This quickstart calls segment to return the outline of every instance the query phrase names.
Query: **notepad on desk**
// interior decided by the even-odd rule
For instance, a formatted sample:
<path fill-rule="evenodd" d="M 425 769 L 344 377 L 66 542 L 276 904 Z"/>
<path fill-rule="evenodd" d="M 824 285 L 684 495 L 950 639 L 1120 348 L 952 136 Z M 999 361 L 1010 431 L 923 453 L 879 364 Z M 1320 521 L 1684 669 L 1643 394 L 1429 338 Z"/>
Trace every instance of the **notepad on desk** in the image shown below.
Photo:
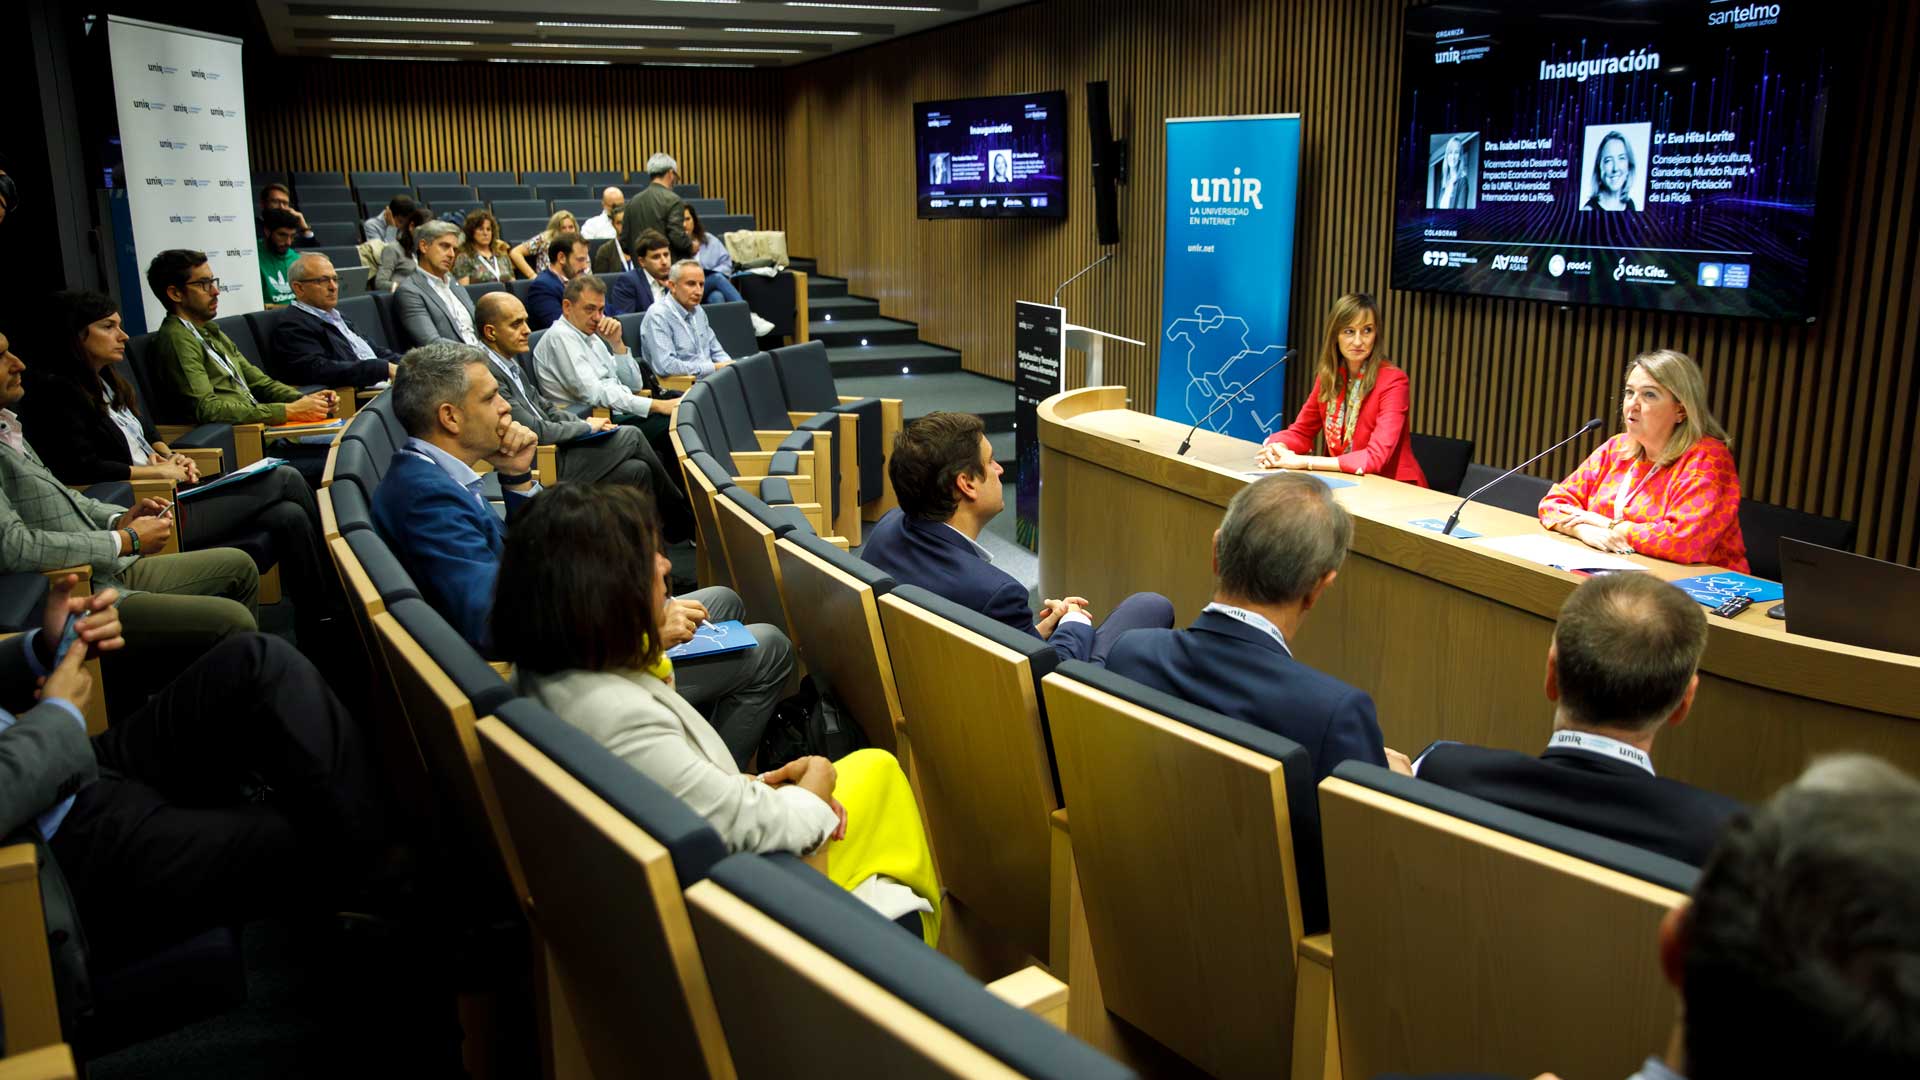
<path fill-rule="evenodd" d="M 1768 603 L 1784 598 L 1784 587 L 1779 583 L 1741 573 L 1730 571 L 1675 580 L 1673 584 L 1704 605 L 1716 608 L 1731 598 L 1743 597 L 1754 604 Z"/>
<path fill-rule="evenodd" d="M 734 620 L 715 623 L 703 622 L 697 627 L 693 639 L 665 651 L 665 656 L 676 662 L 694 660 L 733 653 L 756 647 L 758 643 L 742 622 Z"/>
<path fill-rule="evenodd" d="M 1619 571 L 1644 571 L 1644 566 L 1582 545 L 1539 535 L 1521 535 L 1475 541 L 1478 545 L 1538 564 L 1575 573 L 1603 573 Z"/>

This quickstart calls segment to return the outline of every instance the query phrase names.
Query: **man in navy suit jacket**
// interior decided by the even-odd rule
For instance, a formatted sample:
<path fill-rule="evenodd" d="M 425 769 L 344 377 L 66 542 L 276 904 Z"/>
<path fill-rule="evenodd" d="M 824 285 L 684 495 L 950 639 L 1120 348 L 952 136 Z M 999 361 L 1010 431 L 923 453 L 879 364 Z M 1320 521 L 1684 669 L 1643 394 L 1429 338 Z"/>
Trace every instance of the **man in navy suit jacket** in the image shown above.
<path fill-rule="evenodd" d="M 289 271 L 290 284 L 295 297 L 290 310 L 278 319 L 273 329 L 265 369 L 273 377 L 294 386 L 312 385 L 369 387 L 391 378 L 401 357 L 369 339 L 338 311 L 339 285 L 334 265 L 325 254 L 304 255 Z"/>
<path fill-rule="evenodd" d="M 562 317 L 562 301 L 567 282 L 577 275 L 587 272 L 590 264 L 590 246 L 575 233 L 561 233 L 550 242 L 548 249 L 549 265 L 532 280 L 525 303 L 533 330 L 544 330 Z"/>
<path fill-rule="evenodd" d="M 510 401 L 501 393 L 481 350 L 445 341 L 412 350 L 393 382 L 394 410 L 409 434 L 372 496 L 373 522 L 421 591 L 423 598 L 484 653 L 499 559 L 504 547 L 505 527 L 486 501 L 474 463 L 487 459 L 498 473 L 510 515 L 539 489 L 531 474 L 538 436 L 513 420 Z"/>
<path fill-rule="evenodd" d="M 1037 620 L 1028 604 L 1028 588 L 993 564 L 991 553 L 976 541 L 983 527 L 1005 507 L 1000 467 L 995 461 L 981 419 L 966 413 L 936 412 L 909 423 L 897 439 L 888 470 L 900 507 L 875 525 L 861 550 L 861 557 L 901 582 L 917 585 L 1014 628 L 1048 639 L 1062 658 L 1102 663 L 1118 636 L 1132 629 L 1172 625 L 1172 604 L 1158 594 L 1142 593 L 1126 598 L 1096 631 L 1081 597 L 1045 601 L 1046 610 Z"/>
<path fill-rule="evenodd" d="M 646 312 L 657 295 L 665 295 L 669 270 L 672 262 L 670 247 L 666 238 L 656 230 L 647 230 L 639 233 L 632 256 L 632 266 L 624 272 L 607 277 L 610 282 L 606 314 L 611 317 Z"/>
<path fill-rule="evenodd" d="M 1352 519 L 1323 483 L 1304 473 L 1281 473 L 1252 483 L 1232 499 L 1214 539 L 1213 563 L 1218 583 L 1212 600 L 1188 629 L 1142 631 L 1122 637 L 1107 659 L 1108 669 L 1207 709 L 1262 727 L 1303 746 L 1314 766 L 1316 783 L 1347 759 L 1406 769 L 1406 758 L 1386 749 L 1369 694 L 1293 659 L 1292 645 L 1307 614 L 1337 575 L 1351 543 Z"/>
<path fill-rule="evenodd" d="M 1655 774 L 1651 753 L 1659 729 L 1681 723 L 1689 713 L 1698 684 L 1697 667 L 1707 641 L 1707 623 L 1700 605 L 1681 591 L 1646 573 L 1589 577 L 1563 604 L 1547 658 L 1545 694 L 1556 707 L 1550 746 L 1539 756 L 1449 742 L 1438 742 L 1423 753 L 1414 768 L 1420 778 L 1571 827 L 1596 833 L 1697 866 L 1703 865 L 1726 822 L 1744 808 L 1738 801 Z"/>

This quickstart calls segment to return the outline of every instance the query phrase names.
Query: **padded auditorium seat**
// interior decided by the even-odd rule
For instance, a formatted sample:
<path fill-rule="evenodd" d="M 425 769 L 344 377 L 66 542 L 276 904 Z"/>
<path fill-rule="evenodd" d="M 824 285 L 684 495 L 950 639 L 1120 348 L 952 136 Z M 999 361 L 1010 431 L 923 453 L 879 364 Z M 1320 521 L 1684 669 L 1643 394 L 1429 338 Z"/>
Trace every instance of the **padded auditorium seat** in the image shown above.
<path fill-rule="evenodd" d="M 739 593 L 748 612 L 757 620 L 771 623 L 787 634 L 791 625 L 774 545 L 782 535 L 815 533 L 804 513 L 792 506 L 771 506 L 735 485 L 720 491 L 715 501 L 715 513 L 735 591 Z"/>
<path fill-rule="evenodd" d="M 474 188 L 467 185 L 422 184 L 418 186 L 419 199 L 422 203 L 440 210 L 474 206 L 481 201 Z"/>
<path fill-rule="evenodd" d="M 752 427 L 758 431 L 797 431 L 814 433 L 816 454 L 816 479 L 822 470 L 829 476 L 829 531 L 856 545 L 860 543 L 861 523 L 857 501 L 859 453 L 857 414 L 837 410 L 807 414 L 789 411 L 771 353 L 759 352 L 738 359 L 730 368 L 737 376 Z"/>
<path fill-rule="evenodd" d="M 697 184 L 682 183 L 674 185 L 674 191 L 684 199 L 693 199 L 700 198 L 703 194 L 701 186 Z M 646 180 L 645 173 L 636 172 L 633 178 L 641 180 Z"/>
<path fill-rule="evenodd" d="M 532 186 L 517 184 L 491 184 L 475 181 L 474 185 L 482 200 L 491 203 L 534 200 L 534 195 Z"/>
<path fill-rule="evenodd" d="M 772 353 L 788 410 L 811 413 L 834 412 L 853 413 L 859 420 L 859 502 L 866 504 L 885 498 L 890 488 L 886 475 L 886 462 L 901 422 L 899 401 L 874 398 L 841 398 L 837 393 L 825 345 L 816 341 L 776 348 Z"/>
<path fill-rule="evenodd" d="M 310 220 L 309 225 L 311 230 L 321 246 L 353 246 L 362 240 L 363 232 L 360 222 L 350 219 L 344 220 Z"/>
<path fill-rule="evenodd" d="M 716 339 L 728 356 L 738 360 L 759 350 L 753 330 L 749 305 L 742 300 L 703 305 Z"/>
<path fill-rule="evenodd" d="M 790 449 L 763 448 L 750 426 L 734 433 L 722 418 L 721 408 L 706 380 L 693 383 L 682 397 L 675 417 L 686 411 L 685 422 L 693 427 L 704 447 L 738 483 L 753 475 L 804 478 L 806 482 L 803 501 L 812 501 L 811 451 L 798 452 Z"/>
<path fill-rule="evenodd" d="M 1552 488 L 1552 481 L 1520 473 L 1505 479 L 1491 489 L 1475 497 L 1473 501 L 1527 515 L 1537 517 L 1539 504 Z M 1501 470 L 1478 464 L 1471 464 L 1458 491 L 1463 495 L 1472 492 L 1500 475 Z"/>
<path fill-rule="evenodd" d="M 418 187 L 431 186 L 457 186 L 467 182 L 463 180 L 461 172 L 455 171 L 414 171 L 409 174 L 410 183 Z"/>
<path fill-rule="evenodd" d="M 310 226 L 325 223 L 347 223 L 357 227 L 368 215 L 362 214 L 360 206 L 355 203 L 311 203 L 300 207 L 300 212 L 307 220 Z M 323 240 L 322 247 L 327 246 Z"/>
<path fill-rule="evenodd" d="M 575 177 L 576 183 L 583 185 L 591 190 L 624 184 L 628 178 L 624 172 L 603 170 L 578 172 Z"/>
<path fill-rule="evenodd" d="M 1437 492 L 1458 493 L 1472 457 L 1474 443 L 1470 440 L 1414 433 L 1410 435 L 1410 448 L 1427 479 L 1429 488 Z"/>
<path fill-rule="evenodd" d="M 831 1046 L 834 1060 L 861 1062 L 862 1070 L 878 1076 L 964 1076 L 995 1075 L 1082 1080 L 1115 1080 L 1133 1073 L 1047 1022 L 996 998 L 950 959 L 918 942 L 831 882 L 786 858 L 735 854 L 715 865 L 707 879 L 685 893 L 699 947 L 740 1076 L 790 1075 L 795 1045 Z M 768 1008 L 768 1002 L 808 1002 L 806 1008 Z"/>
<path fill-rule="evenodd" d="M 348 176 L 351 186 L 365 200 L 372 202 L 385 202 L 392 193 L 408 186 L 406 177 L 399 171 L 350 171 Z"/>
<path fill-rule="evenodd" d="M 582 200 L 591 198 L 597 207 L 598 200 L 587 186 L 568 183 L 555 183 L 535 182 L 534 197 L 540 199 L 556 202 L 560 200 Z"/>
<path fill-rule="evenodd" d="M 533 198 L 529 196 L 512 198 L 496 197 L 487 200 L 496 218 L 503 220 L 545 218 L 551 211 L 547 200 Z"/>
<path fill-rule="evenodd" d="M 1751 570 L 1755 576 L 1774 581 L 1781 580 L 1779 541 L 1783 536 L 1843 551 L 1852 551 L 1857 535 L 1857 524 L 1849 520 L 1812 514 L 1786 507 L 1742 498 L 1738 516 Z"/>
<path fill-rule="evenodd" d="M 519 181 L 517 174 L 511 171 L 470 170 L 466 173 L 465 182 L 476 187 L 509 187 L 517 185 Z"/>
<path fill-rule="evenodd" d="M 574 183 L 573 174 L 568 171 L 547 171 L 529 170 L 522 173 L 520 179 L 523 184 L 536 186 L 545 185 L 569 185 Z"/>
<path fill-rule="evenodd" d="M 821 693 L 831 694 L 859 723 L 871 745 L 900 755 L 896 729 L 903 717 L 879 614 L 878 599 L 895 589 L 895 581 L 882 571 L 824 539 L 795 530 L 780 538 L 775 546 L 790 618 L 789 635 Z"/>

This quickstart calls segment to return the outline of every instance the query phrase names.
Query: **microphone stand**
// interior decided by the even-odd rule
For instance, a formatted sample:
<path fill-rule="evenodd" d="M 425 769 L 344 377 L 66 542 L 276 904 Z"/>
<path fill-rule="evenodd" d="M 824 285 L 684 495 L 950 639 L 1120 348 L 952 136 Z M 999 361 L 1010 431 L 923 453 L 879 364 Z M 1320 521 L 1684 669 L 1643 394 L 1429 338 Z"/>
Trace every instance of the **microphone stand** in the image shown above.
<path fill-rule="evenodd" d="M 1279 359 L 1248 381 L 1240 386 L 1238 390 L 1223 396 L 1189 431 L 1176 452 L 1176 456 L 1183 456 L 1189 451 L 1192 438 L 1197 429 L 1229 402 L 1236 399 L 1267 375 L 1293 357 L 1295 351 L 1288 347 Z"/>
<path fill-rule="evenodd" d="M 1448 518 L 1442 530 L 1442 534 L 1450 536 L 1467 504 L 1475 497 L 1549 454 L 1602 425 L 1601 419 L 1593 418 L 1571 435 L 1505 472 L 1465 497 Z"/>
<path fill-rule="evenodd" d="M 1061 292 L 1069 285 L 1092 270 L 1114 258 L 1114 254 L 1110 249 L 1098 259 L 1075 274 L 1057 287 L 1053 295 L 1052 305 L 1058 307 Z"/>

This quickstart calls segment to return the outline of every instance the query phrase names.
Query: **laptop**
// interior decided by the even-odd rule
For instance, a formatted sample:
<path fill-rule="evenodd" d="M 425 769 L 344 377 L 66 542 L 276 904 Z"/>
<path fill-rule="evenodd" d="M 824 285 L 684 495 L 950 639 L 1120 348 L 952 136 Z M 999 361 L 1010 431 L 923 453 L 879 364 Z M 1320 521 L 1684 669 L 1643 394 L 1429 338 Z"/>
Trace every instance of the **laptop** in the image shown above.
<path fill-rule="evenodd" d="M 1785 621 L 1788 632 L 1856 646 L 1920 656 L 1920 570 L 1798 540 L 1783 537 L 1778 541 L 1783 583 L 1789 604 Z"/>

